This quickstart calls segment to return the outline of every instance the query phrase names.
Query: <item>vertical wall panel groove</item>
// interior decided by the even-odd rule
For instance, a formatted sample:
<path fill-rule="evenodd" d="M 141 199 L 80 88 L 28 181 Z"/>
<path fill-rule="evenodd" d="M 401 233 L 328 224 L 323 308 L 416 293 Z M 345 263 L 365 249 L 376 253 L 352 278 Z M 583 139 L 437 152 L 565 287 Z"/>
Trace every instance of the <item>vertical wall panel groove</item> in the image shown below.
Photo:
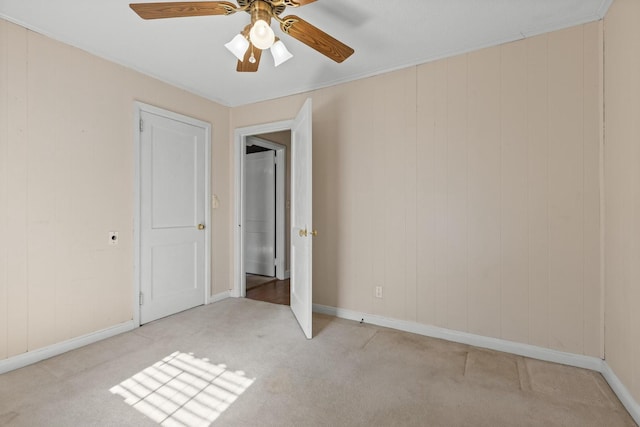
<path fill-rule="evenodd" d="M 468 331 L 468 232 L 468 161 L 467 138 L 467 101 L 468 97 L 467 88 L 467 55 L 447 59 L 447 138 L 446 142 L 447 150 L 447 234 L 446 239 L 443 243 L 447 248 L 447 326 L 457 330 Z"/>
<path fill-rule="evenodd" d="M 404 232 L 406 237 L 405 247 L 406 291 L 405 295 L 406 319 L 415 322 L 417 318 L 417 198 L 418 183 L 417 178 L 417 90 L 417 67 L 412 67 L 407 70 L 404 80 L 403 89 L 403 103 L 404 109 L 407 149 L 404 154 L 405 166 L 405 228 Z"/>
<path fill-rule="evenodd" d="M 6 24 L 8 28 L 7 40 L 8 44 L 8 96 L 9 104 L 7 113 L 8 139 L 8 164 L 7 237 L 6 242 L 10 249 L 7 260 L 7 295 L 8 353 L 9 357 L 23 353 L 28 350 L 27 336 L 28 332 L 28 232 L 27 216 L 28 206 L 28 133 L 27 110 L 28 106 L 27 57 L 27 45 L 28 31 L 15 25 Z"/>
<path fill-rule="evenodd" d="M 500 257 L 500 192 L 501 161 L 500 150 L 500 48 L 491 48 L 468 54 L 467 145 L 467 221 L 468 227 L 467 236 L 468 288 L 467 292 L 469 332 L 487 336 L 499 337 L 501 324 Z"/>
<path fill-rule="evenodd" d="M 8 121 L 8 26 L 6 21 L 0 19 L 0 236 L 7 236 L 8 208 Z M 1 242 L 0 247 L 0 359 L 6 358 L 8 354 L 8 291 L 8 242 Z"/>
<path fill-rule="evenodd" d="M 582 242 L 582 231 L 584 214 L 582 210 L 584 195 L 581 190 L 583 145 L 582 136 L 582 107 L 584 100 L 582 76 L 583 68 L 582 27 L 574 27 L 569 29 L 550 34 L 549 63 L 550 67 L 549 80 L 550 108 L 549 112 L 550 160 L 549 174 L 552 184 L 549 196 L 550 218 L 550 245 L 551 253 L 549 269 L 551 274 L 549 308 L 551 328 L 550 343 L 551 348 L 570 352 L 583 353 L 582 326 L 584 315 L 582 302 L 584 289 L 581 270 L 583 249 Z"/>
<path fill-rule="evenodd" d="M 501 191 L 501 251 L 500 260 L 502 284 L 501 295 L 501 337 L 520 342 L 529 340 L 529 260 L 529 238 L 528 226 L 530 219 L 528 213 L 529 190 L 528 185 L 528 174 L 527 101 L 527 45 L 523 43 L 511 43 L 502 47 L 501 66 L 502 71 L 501 104 L 501 156 L 502 160 Z"/>
<path fill-rule="evenodd" d="M 448 202 L 449 186 L 447 177 L 449 169 L 448 143 L 448 129 L 447 124 L 449 103 L 448 92 L 448 62 L 444 60 L 433 64 L 436 69 L 436 78 L 434 148 L 434 187 L 436 235 L 433 244 L 437 258 L 435 264 L 436 271 L 435 278 L 435 285 L 436 293 L 434 297 L 436 302 L 435 306 L 436 326 L 449 327 L 448 308 L 448 289 L 449 285 L 448 270 L 449 252 L 447 242 L 449 237 L 448 220 Z"/>
<path fill-rule="evenodd" d="M 416 275 L 417 287 L 417 321 L 426 324 L 438 324 L 436 314 L 437 290 L 438 274 L 437 276 L 438 248 L 433 243 L 438 237 L 438 210 L 436 189 L 437 169 L 442 163 L 437 160 L 436 130 L 436 105 L 438 83 L 436 66 L 432 63 L 416 70 L 417 88 L 416 111 L 418 116 L 416 135 L 416 157 L 417 161 L 416 176 L 416 249 L 417 271 Z"/>
<path fill-rule="evenodd" d="M 600 174 L 601 140 L 603 119 L 602 114 L 602 87 L 603 83 L 602 74 L 603 49 L 602 42 L 602 21 L 598 25 L 584 26 L 584 89 L 585 99 L 583 111 L 583 130 L 584 152 L 583 177 L 584 198 L 583 213 L 584 211 L 583 236 L 584 245 L 583 262 L 584 304 L 585 320 L 583 326 L 584 353 L 603 357 L 601 332 L 602 318 L 601 308 L 602 298 L 601 265 L 593 260 L 601 260 L 601 249 L 602 243 L 600 233 L 595 234 L 592 230 L 600 229 L 601 225 L 600 209 L 601 203 Z"/>

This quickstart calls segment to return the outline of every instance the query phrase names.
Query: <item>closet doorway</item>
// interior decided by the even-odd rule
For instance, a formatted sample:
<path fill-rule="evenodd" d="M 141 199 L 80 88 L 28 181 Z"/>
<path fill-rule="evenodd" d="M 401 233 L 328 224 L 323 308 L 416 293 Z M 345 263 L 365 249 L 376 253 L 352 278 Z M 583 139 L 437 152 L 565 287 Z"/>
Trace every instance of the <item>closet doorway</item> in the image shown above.
<path fill-rule="evenodd" d="M 246 137 L 244 151 L 244 236 L 245 296 L 248 298 L 277 304 L 290 305 L 289 258 L 290 235 L 289 237 L 290 165 L 287 154 L 290 148 L 291 131 L 283 131 Z"/>

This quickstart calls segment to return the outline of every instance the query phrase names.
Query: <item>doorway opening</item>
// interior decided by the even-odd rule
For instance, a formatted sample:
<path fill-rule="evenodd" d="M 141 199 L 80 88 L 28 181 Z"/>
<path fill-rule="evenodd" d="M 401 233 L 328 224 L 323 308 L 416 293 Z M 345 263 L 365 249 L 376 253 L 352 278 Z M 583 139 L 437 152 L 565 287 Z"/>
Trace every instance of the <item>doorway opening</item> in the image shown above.
<path fill-rule="evenodd" d="M 289 238 L 290 244 L 285 246 L 289 248 L 290 294 L 290 308 L 303 333 L 308 340 L 312 338 L 312 334 L 313 250 L 312 238 L 318 236 L 318 231 L 313 228 L 312 216 L 312 146 L 312 98 L 307 98 L 294 119 L 240 128 L 235 129 L 234 158 L 234 186 L 235 190 L 234 207 L 236 226 L 234 232 L 234 272 L 232 297 L 246 297 L 245 242 L 245 227 L 244 176 L 246 145 L 249 137 L 283 131 L 289 131 L 291 148 L 290 152 L 291 162 L 290 184 L 291 188 Z M 276 203 L 276 209 L 284 209 L 284 199 L 280 199 L 280 203 Z M 279 215 L 277 222 L 282 223 L 285 215 Z M 285 150 L 276 150 L 276 157 L 282 152 L 283 156 Z M 283 250 L 283 245 L 277 245 L 277 249 Z M 285 270 L 276 269 L 276 276 L 280 272 Z"/>
<path fill-rule="evenodd" d="M 243 209 L 242 229 L 243 233 L 244 296 L 251 299 L 290 306 L 289 254 L 290 240 L 290 160 L 287 154 L 291 147 L 291 130 L 283 130 L 246 136 L 243 145 L 242 197 Z"/>

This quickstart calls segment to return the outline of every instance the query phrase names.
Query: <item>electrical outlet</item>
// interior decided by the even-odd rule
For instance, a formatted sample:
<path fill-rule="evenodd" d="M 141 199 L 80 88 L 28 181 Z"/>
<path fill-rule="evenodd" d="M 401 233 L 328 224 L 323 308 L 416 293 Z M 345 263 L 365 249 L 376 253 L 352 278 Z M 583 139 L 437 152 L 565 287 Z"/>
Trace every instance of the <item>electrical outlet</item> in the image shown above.
<path fill-rule="evenodd" d="M 381 286 L 376 286 L 375 289 L 375 297 L 378 298 L 382 298 L 383 296 L 383 287 Z"/>
<path fill-rule="evenodd" d="M 117 245 L 119 241 L 118 232 L 116 231 L 110 231 L 108 234 L 108 241 L 110 245 Z"/>

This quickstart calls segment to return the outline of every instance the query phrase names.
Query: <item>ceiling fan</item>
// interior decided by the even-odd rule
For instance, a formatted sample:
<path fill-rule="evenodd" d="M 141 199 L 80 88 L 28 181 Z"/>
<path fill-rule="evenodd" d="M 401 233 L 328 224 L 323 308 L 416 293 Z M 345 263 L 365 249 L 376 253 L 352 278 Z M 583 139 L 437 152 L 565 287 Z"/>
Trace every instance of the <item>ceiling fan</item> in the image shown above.
<path fill-rule="evenodd" d="M 257 71 L 263 50 L 269 49 L 273 56 L 276 67 L 293 56 L 276 36 L 270 26 L 272 18 L 278 22 L 282 31 L 338 63 L 342 62 L 354 53 L 353 49 L 299 17 L 294 15 L 280 17 L 286 8 L 303 6 L 317 0 L 237 0 L 237 5 L 226 1 L 202 1 L 146 3 L 134 3 L 129 5 L 142 19 L 153 19 L 217 15 L 228 15 L 244 11 L 250 14 L 251 22 L 225 46 L 238 58 L 237 72 L 253 72 Z"/>

